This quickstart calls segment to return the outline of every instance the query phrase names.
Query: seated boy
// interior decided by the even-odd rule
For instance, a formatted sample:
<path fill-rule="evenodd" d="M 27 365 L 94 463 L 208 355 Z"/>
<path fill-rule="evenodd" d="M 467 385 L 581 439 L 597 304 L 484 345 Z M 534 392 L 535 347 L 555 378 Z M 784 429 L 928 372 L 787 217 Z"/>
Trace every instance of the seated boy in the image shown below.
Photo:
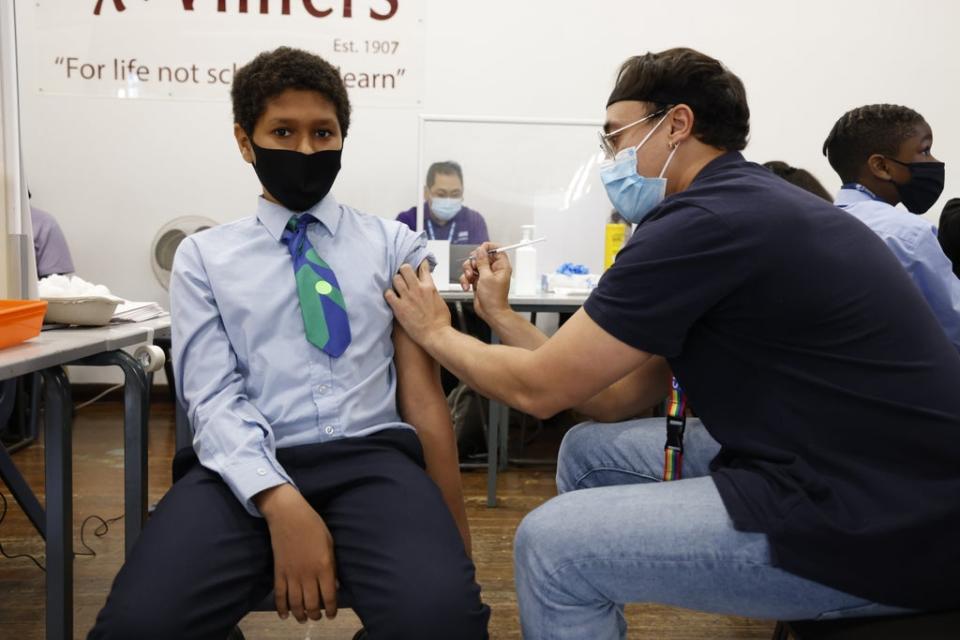
<path fill-rule="evenodd" d="M 941 195 L 944 185 L 944 164 L 932 157 L 932 130 L 919 113 L 906 107 L 886 104 L 865 106 L 849 111 L 837 121 L 823 145 L 823 152 L 844 183 L 834 203 L 856 217 L 881 237 L 907 270 L 934 312 L 947 336 L 960 350 L 960 283 L 938 241 L 936 227 L 918 215 L 927 211 Z M 895 207 L 902 202 L 907 211 Z"/>
<path fill-rule="evenodd" d="M 328 192 L 337 175 L 351 113 L 346 90 L 336 69 L 314 54 L 284 47 L 262 54 L 237 72 L 232 90 L 235 134 L 243 159 L 252 164 L 264 188 L 254 215 L 189 237 L 178 250 L 171 281 L 174 360 L 179 393 L 194 431 L 195 459 L 160 503 L 117 578 L 90 638 L 226 638 L 232 627 L 273 588 L 280 617 L 292 613 L 299 622 L 336 614 L 338 591 L 349 595 L 370 639 L 485 638 L 489 613 L 475 581 L 452 428 L 434 362 L 397 327 L 382 295 L 402 263 L 418 266 L 428 258 L 424 239 L 399 223 L 364 214 L 337 202 Z"/>

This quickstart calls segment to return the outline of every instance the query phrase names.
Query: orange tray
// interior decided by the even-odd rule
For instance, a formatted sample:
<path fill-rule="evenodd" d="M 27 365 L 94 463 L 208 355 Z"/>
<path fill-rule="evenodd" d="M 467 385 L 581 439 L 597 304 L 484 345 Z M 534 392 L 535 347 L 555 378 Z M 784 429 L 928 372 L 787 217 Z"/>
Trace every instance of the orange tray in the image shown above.
<path fill-rule="evenodd" d="M 12 346 L 39 335 L 47 306 L 47 302 L 42 300 L 12 300 L 0 299 L 0 349 Z"/>

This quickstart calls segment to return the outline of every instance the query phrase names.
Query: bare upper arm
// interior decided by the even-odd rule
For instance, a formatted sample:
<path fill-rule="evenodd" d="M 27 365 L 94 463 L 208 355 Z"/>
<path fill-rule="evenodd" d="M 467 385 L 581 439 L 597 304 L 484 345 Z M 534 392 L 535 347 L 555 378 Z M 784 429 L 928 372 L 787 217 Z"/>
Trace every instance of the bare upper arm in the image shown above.
<path fill-rule="evenodd" d="M 538 414 L 551 415 L 557 411 L 583 403 L 642 365 L 650 358 L 650 354 L 625 343 L 608 333 L 589 317 L 584 310 L 580 310 L 558 330 L 556 334 L 532 353 L 526 367 L 527 373 L 535 383 L 531 385 L 531 390 L 545 404 L 537 409 Z"/>
<path fill-rule="evenodd" d="M 652 356 L 650 359 L 618 381 L 611 385 L 583 404 L 576 407 L 577 411 L 594 420 L 602 422 L 615 422 L 632 418 L 651 408 L 664 399 L 669 391 L 671 374 L 670 366 L 662 356 Z"/>
<path fill-rule="evenodd" d="M 419 345 L 413 340 L 399 324 L 394 323 L 392 338 L 394 346 L 394 360 L 397 376 L 397 405 L 402 419 L 412 424 L 415 416 L 424 403 L 429 404 L 436 402 L 446 403 L 440 382 L 440 368 L 436 361 Z"/>

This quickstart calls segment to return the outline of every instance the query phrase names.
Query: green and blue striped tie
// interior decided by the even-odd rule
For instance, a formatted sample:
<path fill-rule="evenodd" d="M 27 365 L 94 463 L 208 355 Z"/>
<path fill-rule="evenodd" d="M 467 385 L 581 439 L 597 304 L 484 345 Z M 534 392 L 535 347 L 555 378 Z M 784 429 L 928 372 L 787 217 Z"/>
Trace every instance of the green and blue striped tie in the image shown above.
<path fill-rule="evenodd" d="M 351 341 L 349 322 L 344 298 L 335 274 L 326 262 L 320 258 L 307 237 L 307 227 L 318 220 L 312 215 L 304 214 L 291 217 L 281 237 L 292 257 L 298 293 L 307 340 L 335 359 L 343 354 Z"/>

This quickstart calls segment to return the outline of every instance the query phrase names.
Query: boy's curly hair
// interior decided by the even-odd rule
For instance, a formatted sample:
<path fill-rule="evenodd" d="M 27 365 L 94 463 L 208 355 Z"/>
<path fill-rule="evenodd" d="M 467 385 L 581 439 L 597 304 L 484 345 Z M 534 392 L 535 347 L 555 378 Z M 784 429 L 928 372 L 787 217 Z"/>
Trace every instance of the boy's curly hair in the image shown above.
<path fill-rule="evenodd" d="M 289 89 L 316 91 L 328 99 L 335 108 L 342 136 L 346 138 L 350 117 L 350 104 L 346 89 L 338 70 L 322 58 L 306 51 L 289 47 L 280 47 L 272 51 L 263 52 L 236 72 L 231 90 L 234 119 L 251 137 L 257 121 L 265 111 L 267 101 Z"/>

